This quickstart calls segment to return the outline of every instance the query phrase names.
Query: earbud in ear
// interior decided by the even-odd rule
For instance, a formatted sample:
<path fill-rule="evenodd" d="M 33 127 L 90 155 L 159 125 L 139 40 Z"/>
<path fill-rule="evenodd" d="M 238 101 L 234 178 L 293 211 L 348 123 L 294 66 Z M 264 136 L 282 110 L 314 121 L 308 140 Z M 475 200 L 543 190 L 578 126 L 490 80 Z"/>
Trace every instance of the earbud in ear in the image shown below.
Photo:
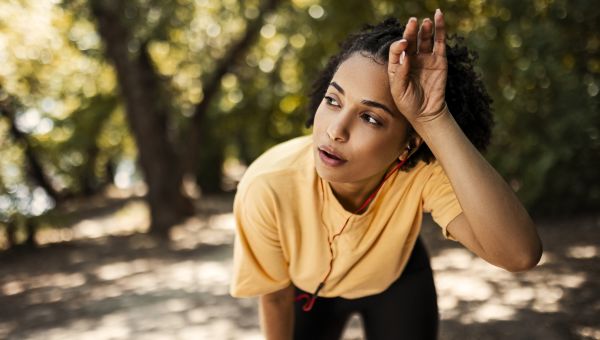
<path fill-rule="evenodd" d="M 405 148 L 407 155 L 410 155 L 411 150 L 411 146 L 409 145 L 408 144 Z M 398 158 L 399 161 L 403 161 L 402 156 L 401 154 Z"/>

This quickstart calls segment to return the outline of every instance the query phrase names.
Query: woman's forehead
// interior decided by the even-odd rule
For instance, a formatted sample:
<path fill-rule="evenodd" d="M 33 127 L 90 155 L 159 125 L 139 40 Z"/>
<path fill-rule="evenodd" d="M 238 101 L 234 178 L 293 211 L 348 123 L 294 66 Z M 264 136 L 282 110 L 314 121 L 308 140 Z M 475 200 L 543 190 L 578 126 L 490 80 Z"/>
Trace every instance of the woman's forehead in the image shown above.
<path fill-rule="evenodd" d="M 344 91 L 344 95 L 360 100 L 366 99 L 393 104 L 389 85 L 389 81 L 387 73 L 387 63 L 384 64 L 378 63 L 371 58 L 358 54 L 354 54 L 344 61 L 339 67 L 333 77 L 332 81 L 337 83 Z"/>

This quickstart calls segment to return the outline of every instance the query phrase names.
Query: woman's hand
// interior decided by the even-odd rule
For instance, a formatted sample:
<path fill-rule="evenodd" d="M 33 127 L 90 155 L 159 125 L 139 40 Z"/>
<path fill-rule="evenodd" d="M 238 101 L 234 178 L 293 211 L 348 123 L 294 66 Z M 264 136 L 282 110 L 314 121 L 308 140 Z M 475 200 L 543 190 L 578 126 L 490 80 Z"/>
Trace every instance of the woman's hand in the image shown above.
<path fill-rule="evenodd" d="M 444 20 L 442 12 L 438 9 L 434 15 L 435 27 L 429 18 L 425 19 L 417 33 L 418 24 L 416 18 L 410 18 L 408 22 L 402 39 L 390 45 L 388 68 L 388 73 L 390 81 L 391 93 L 397 107 L 413 126 L 433 120 L 447 112 L 445 101 L 445 90 L 448 66 L 446 56 Z"/>

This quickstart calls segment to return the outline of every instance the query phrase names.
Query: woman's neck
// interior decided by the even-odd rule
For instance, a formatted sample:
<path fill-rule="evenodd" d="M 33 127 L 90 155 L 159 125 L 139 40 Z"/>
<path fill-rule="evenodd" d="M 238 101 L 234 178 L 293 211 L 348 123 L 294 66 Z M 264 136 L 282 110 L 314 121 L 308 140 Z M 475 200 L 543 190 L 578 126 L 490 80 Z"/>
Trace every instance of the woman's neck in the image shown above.
<path fill-rule="evenodd" d="M 361 207 L 369 196 L 378 186 L 383 179 L 385 173 L 382 173 L 359 182 L 342 183 L 340 182 L 329 182 L 329 183 L 334 194 L 344 209 L 350 212 L 354 212 Z"/>

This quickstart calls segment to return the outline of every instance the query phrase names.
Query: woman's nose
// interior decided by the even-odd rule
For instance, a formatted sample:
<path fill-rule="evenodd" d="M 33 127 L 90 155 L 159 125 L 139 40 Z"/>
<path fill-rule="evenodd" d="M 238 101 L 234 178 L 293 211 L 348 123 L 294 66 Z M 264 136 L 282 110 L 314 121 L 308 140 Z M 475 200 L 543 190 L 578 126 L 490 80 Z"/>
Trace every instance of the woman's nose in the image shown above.
<path fill-rule="evenodd" d="M 330 122 L 327 129 L 327 133 L 330 139 L 334 141 L 343 142 L 347 141 L 349 137 L 349 128 L 348 113 L 343 112 L 339 112 Z"/>

